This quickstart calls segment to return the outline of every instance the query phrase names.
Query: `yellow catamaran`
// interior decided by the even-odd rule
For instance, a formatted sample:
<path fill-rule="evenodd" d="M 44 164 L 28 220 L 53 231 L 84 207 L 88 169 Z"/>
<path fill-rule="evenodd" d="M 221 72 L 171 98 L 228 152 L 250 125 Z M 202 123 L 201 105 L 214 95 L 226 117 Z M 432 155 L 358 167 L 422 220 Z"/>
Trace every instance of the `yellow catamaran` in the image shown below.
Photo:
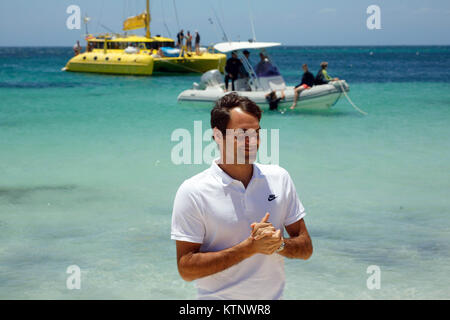
<path fill-rule="evenodd" d="M 63 70 L 67 71 L 101 73 L 133 75 L 151 75 L 155 72 L 163 72 L 190 73 L 194 72 L 203 73 L 212 69 L 218 69 L 223 73 L 226 61 L 226 55 L 215 52 L 213 48 L 190 51 L 184 46 L 175 49 L 175 43 L 173 39 L 157 36 L 152 38 L 150 30 L 149 0 L 146 0 L 146 12 L 128 19 L 123 22 L 123 31 L 146 28 L 146 36 L 105 34 L 95 36 L 91 35 L 86 36 L 87 45 L 86 52 L 78 54 L 70 59 Z"/>

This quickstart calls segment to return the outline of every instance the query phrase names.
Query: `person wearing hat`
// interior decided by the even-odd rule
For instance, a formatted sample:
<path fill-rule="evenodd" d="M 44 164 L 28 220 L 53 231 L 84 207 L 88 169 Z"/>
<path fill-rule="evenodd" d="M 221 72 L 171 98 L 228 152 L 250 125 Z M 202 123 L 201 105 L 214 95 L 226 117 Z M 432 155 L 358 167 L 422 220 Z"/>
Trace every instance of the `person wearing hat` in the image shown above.
<path fill-rule="evenodd" d="M 225 88 L 227 92 L 228 90 L 229 81 L 231 78 L 232 86 L 232 91 L 235 91 L 235 86 L 234 82 L 238 77 L 240 69 L 241 71 L 242 62 L 238 59 L 236 51 L 232 51 L 231 56 L 232 57 L 228 59 L 226 63 L 225 70 L 226 75 L 225 76 Z"/>
<path fill-rule="evenodd" d="M 338 78 L 333 78 L 329 76 L 327 72 L 328 62 L 323 62 L 320 64 L 321 68 L 317 74 L 315 78 L 315 85 L 318 85 L 327 84 L 331 81 L 336 81 L 340 79 Z"/>

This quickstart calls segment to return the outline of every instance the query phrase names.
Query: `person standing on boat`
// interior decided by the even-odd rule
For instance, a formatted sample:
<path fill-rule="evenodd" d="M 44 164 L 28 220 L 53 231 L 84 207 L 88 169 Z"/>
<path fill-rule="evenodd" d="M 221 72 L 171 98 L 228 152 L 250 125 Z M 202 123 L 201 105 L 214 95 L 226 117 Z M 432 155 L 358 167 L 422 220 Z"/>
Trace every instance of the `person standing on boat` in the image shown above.
<path fill-rule="evenodd" d="M 262 165 L 255 162 L 257 152 L 259 145 L 259 134 L 262 111 L 252 100 L 232 92 L 219 99 L 211 111 L 211 126 L 213 130 L 213 138 L 219 147 L 220 157 L 212 162 L 210 168 L 184 181 L 176 193 L 172 214 L 171 239 L 176 241 L 177 263 L 179 274 L 186 281 L 196 280 L 198 299 L 237 299 L 241 300 L 270 299 L 282 299 L 285 285 L 284 257 L 307 260 L 313 253 L 312 243 L 304 221 L 306 212 L 298 197 L 294 184 L 288 172 L 277 165 Z M 289 238 L 282 237 L 284 230 L 289 234 Z"/>
<path fill-rule="evenodd" d="M 181 49 L 184 37 L 184 31 L 182 28 L 181 30 L 177 35 L 177 46 Z"/>
<path fill-rule="evenodd" d="M 186 47 L 188 52 L 191 52 L 192 50 L 192 38 L 193 38 L 191 34 L 190 35 L 190 31 L 187 31 L 186 42 Z"/>
<path fill-rule="evenodd" d="M 244 66 L 244 62 L 242 58 L 241 63 L 241 65 L 239 73 L 239 77 L 244 79 L 249 77 L 249 73 L 248 72 Z M 242 52 L 246 60 L 249 61 L 250 53 L 248 50 L 245 50 Z"/>
<path fill-rule="evenodd" d="M 234 83 L 238 76 L 241 69 L 242 62 L 238 59 L 237 54 L 234 50 L 231 55 L 231 58 L 228 59 L 226 63 L 225 70 L 226 75 L 225 78 L 225 87 L 226 91 L 228 91 L 229 81 L 231 78 L 232 86 L 232 91 L 236 90 L 235 89 L 235 85 Z"/>
<path fill-rule="evenodd" d="M 318 85 L 327 84 L 331 81 L 336 81 L 340 79 L 338 78 L 333 78 L 329 76 L 327 72 L 328 62 L 322 62 L 320 66 L 321 66 L 321 68 L 317 74 L 315 80 L 315 84 Z"/>
<path fill-rule="evenodd" d="M 200 36 L 197 30 L 195 30 L 195 50 L 197 55 L 201 54 L 200 53 Z"/>
<path fill-rule="evenodd" d="M 256 65 L 255 70 L 257 76 L 260 77 L 264 77 L 275 76 L 279 75 L 277 68 L 273 66 L 266 55 L 262 52 L 260 54 L 260 62 Z"/>
<path fill-rule="evenodd" d="M 76 41 L 78 42 L 74 45 L 73 49 L 74 51 L 74 55 L 76 56 L 79 55 L 82 49 L 82 48 L 79 41 Z"/>
<path fill-rule="evenodd" d="M 304 73 L 302 77 L 301 83 L 295 87 L 294 92 L 294 99 L 293 103 L 290 108 L 290 109 L 294 109 L 296 107 L 299 95 L 304 90 L 310 89 L 314 84 L 315 80 L 314 75 L 310 72 L 309 72 L 307 64 L 303 64 L 302 66 Z"/>

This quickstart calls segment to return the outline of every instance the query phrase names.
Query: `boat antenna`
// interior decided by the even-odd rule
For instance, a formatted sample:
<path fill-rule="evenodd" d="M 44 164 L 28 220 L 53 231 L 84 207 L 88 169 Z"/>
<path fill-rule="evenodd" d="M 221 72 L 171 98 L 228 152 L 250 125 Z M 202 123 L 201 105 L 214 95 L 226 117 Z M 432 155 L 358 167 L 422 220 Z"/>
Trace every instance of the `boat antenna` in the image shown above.
<path fill-rule="evenodd" d="M 165 17 L 165 12 L 164 7 L 163 0 L 161 0 L 160 3 L 161 3 L 162 13 L 163 19 L 163 23 L 170 38 L 172 38 L 171 32 L 170 31 L 167 25 Z"/>
<path fill-rule="evenodd" d="M 248 4 L 250 15 L 250 19 L 252 31 L 253 37 L 252 39 L 254 43 L 256 41 L 256 37 L 254 25 L 253 16 L 251 8 L 250 0 L 248 0 Z"/>
<path fill-rule="evenodd" d="M 146 19 L 145 23 L 146 29 L 146 38 L 150 38 L 151 37 L 150 30 L 150 11 L 149 0 L 146 0 Z"/>
<path fill-rule="evenodd" d="M 83 19 L 83 21 L 85 25 L 85 33 L 86 35 L 90 34 L 88 32 L 88 24 L 91 19 L 88 15 L 87 17 L 87 13 L 86 13 Z"/>
<path fill-rule="evenodd" d="M 217 38 L 220 38 L 220 33 L 217 28 L 215 24 L 214 23 L 212 18 L 208 18 L 209 23 L 214 26 L 214 30 L 216 31 Z"/>
<path fill-rule="evenodd" d="M 173 3 L 175 14 L 176 19 L 177 23 L 178 31 L 180 31 L 180 27 L 178 15 L 176 5 L 175 0 L 173 0 Z"/>
<path fill-rule="evenodd" d="M 99 18 L 97 21 L 97 24 L 95 32 L 97 33 L 98 31 L 98 29 L 101 23 L 103 11 L 104 9 L 104 0 L 102 0 L 101 4 L 101 8 Z"/>
<path fill-rule="evenodd" d="M 217 14 L 214 8 L 211 3 L 211 6 L 210 6 L 216 19 L 223 34 L 223 40 L 226 41 L 230 42 L 231 41 L 228 37 L 225 31 Z"/>

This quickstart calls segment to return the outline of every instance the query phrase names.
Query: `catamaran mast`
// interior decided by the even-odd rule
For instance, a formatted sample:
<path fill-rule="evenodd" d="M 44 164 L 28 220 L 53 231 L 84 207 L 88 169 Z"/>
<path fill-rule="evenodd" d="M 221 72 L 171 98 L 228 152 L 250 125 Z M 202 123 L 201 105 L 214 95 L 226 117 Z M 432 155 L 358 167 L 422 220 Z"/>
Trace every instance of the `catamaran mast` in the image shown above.
<path fill-rule="evenodd" d="M 150 11 L 149 0 L 146 0 L 146 24 L 145 22 L 146 28 L 146 37 L 149 38 L 151 37 L 150 30 Z"/>

